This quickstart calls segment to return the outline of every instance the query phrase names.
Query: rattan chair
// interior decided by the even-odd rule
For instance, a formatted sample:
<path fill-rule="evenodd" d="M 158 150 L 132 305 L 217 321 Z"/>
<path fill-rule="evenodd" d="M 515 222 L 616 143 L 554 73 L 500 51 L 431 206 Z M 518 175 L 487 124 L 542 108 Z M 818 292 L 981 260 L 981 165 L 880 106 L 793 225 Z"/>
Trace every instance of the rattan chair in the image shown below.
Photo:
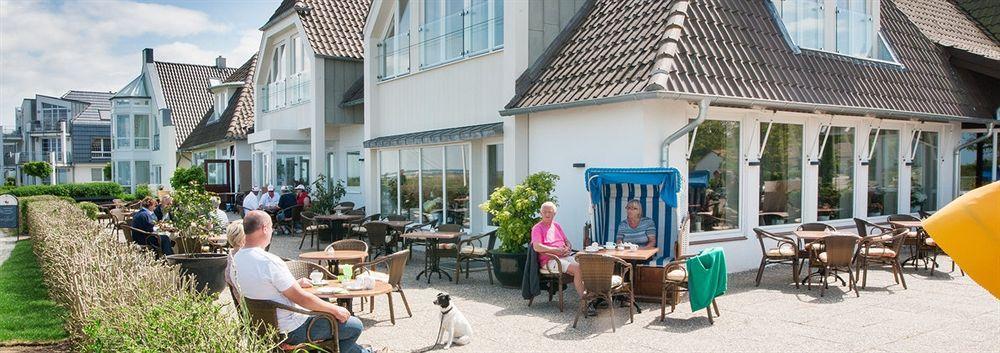
<path fill-rule="evenodd" d="M 490 283 L 493 284 L 492 267 L 491 255 L 488 252 L 494 248 L 497 239 L 496 230 L 461 240 L 456 247 L 456 270 L 455 283 L 457 284 L 463 268 L 464 268 L 466 277 L 468 280 L 469 274 L 470 263 L 474 261 L 485 263 Z M 484 246 L 482 241 L 485 237 L 488 243 Z M 465 262 L 464 267 L 461 262 Z"/>
<path fill-rule="evenodd" d="M 379 219 L 380 215 L 378 213 L 366 216 L 358 220 L 352 221 L 346 221 L 342 224 L 348 233 L 347 237 L 352 237 L 356 236 L 360 239 L 367 236 L 367 230 L 364 226 L 365 224 Z M 356 214 L 363 215 L 365 214 L 363 209 L 357 209 L 359 210 L 354 210 L 348 213 L 355 212 Z"/>
<path fill-rule="evenodd" d="M 388 214 L 390 215 L 386 215 L 386 219 L 390 221 L 405 221 L 410 219 L 405 215 L 397 214 Z"/>
<path fill-rule="evenodd" d="M 324 279 L 328 280 L 336 278 L 329 270 L 321 265 L 310 262 L 298 260 L 290 260 L 284 262 L 295 279 L 310 278 L 310 274 L 314 271 L 319 271 L 324 275 Z"/>
<path fill-rule="evenodd" d="M 575 258 L 580 267 L 580 275 L 583 280 L 585 292 L 580 295 L 579 307 L 575 316 L 573 325 L 575 329 L 579 318 L 587 309 L 590 302 L 599 299 L 604 299 L 608 303 L 613 303 L 613 297 L 620 296 L 625 296 L 628 301 L 630 322 L 634 322 L 634 293 L 632 289 L 633 278 L 632 265 L 621 259 L 610 255 L 579 253 Z M 611 312 L 612 331 L 615 332 L 615 318 L 614 305 L 607 305 Z"/>
<path fill-rule="evenodd" d="M 368 244 L 363 241 L 355 239 L 345 239 L 336 241 L 328 245 L 325 249 L 325 251 L 334 250 L 350 250 L 361 251 L 367 254 L 369 252 L 369 248 Z M 356 260 L 353 259 L 349 260 L 344 260 L 338 261 L 342 264 L 354 264 L 363 262 L 363 260 Z"/>
<path fill-rule="evenodd" d="M 688 234 L 687 230 L 691 219 L 686 215 L 680 223 L 677 239 L 674 244 L 675 260 L 668 263 L 664 266 L 662 281 L 661 298 L 661 310 L 660 321 L 665 321 L 666 309 L 668 295 L 672 296 L 671 307 L 671 314 L 675 311 L 681 292 L 689 291 L 688 274 L 686 268 L 686 260 L 697 255 L 695 254 L 687 254 L 684 246 Z M 716 317 L 721 316 L 718 307 L 717 303 L 714 298 L 706 310 L 710 324 L 714 324 L 714 320 L 712 314 L 712 308 L 714 307 Z"/>
<path fill-rule="evenodd" d="M 301 249 L 304 244 L 305 237 L 310 237 L 310 247 L 314 247 L 314 242 L 317 250 L 319 250 L 320 242 L 318 238 L 320 231 L 328 228 L 329 226 L 325 224 L 317 224 L 314 213 L 310 211 L 301 212 L 301 216 L 303 225 L 303 231 L 299 249 Z"/>
<path fill-rule="evenodd" d="M 300 205 L 295 205 L 279 210 L 274 213 L 274 224 L 278 226 L 283 226 L 288 227 L 289 232 L 288 234 L 294 233 L 294 228 L 295 220 L 299 218 L 299 213 L 301 212 L 302 206 Z M 282 220 L 278 220 L 277 215 L 279 214 L 286 214 L 285 218 Z"/>
<path fill-rule="evenodd" d="M 390 233 L 389 224 L 378 222 L 371 222 L 365 225 L 370 250 L 371 258 L 374 259 L 381 255 L 387 255 L 393 252 L 394 246 L 396 242 L 396 237 Z"/>
<path fill-rule="evenodd" d="M 860 218 L 854 218 L 858 234 L 861 236 L 876 235 L 874 234 L 884 235 L 885 232 L 893 230 L 892 228 L 887 226 L 879 225 Z"/>
<path fill-rule="evenodd" d="M 349 208 L 353 210 L 355 203 L 353 202 L 349 202 L 340 202 L 336 207 Z"/>
<path fill-rule="evenodd" d="M 799 225 L 795 230 L 804 231 L 818 231 L 835 232 L 836 228 L 824 223 L 814 222 L 812 223 L 804 223 Z M 823 244 L 814 242 L 812 245 L 807 246 L 804 250 L 808 251 L 813 250 L 822 251 Z M 816 249 L 812 249 L 808 246 L 819 247 Z M 803 256 L 807 257 L 809 254 L 802 254 Z"/>
<path fill-rule="evenodd" d="M 386 256 L 374 261 L 356 264 L 353 269 L 355 277 L 364 273 L 367 273 L 375 279 L 384 281 L 394 288 L 387 296 L 390 313 L 390 320 L 392 324 L 395 324 L 394 310 L 391 292 L 399 293 L 409 317 L 413 317 L 402 287 L 402 279 L 410 253 L 410 250 L 403 250 Z M 374 311 L 374 297 L 370 297 L 370 311 Z M 385 272 L 380 272 L 376 270 L 381 266 L 385 266 Z"/>
<path fill-rule="evenodd" d="M 126 217 L 123 209 L 120 208 L 109 209 L 108 214 L 112 217 L 111 221 L 113 225 L 114 229 L 112 233 L 116 237 L 122 230 L 120 226 L 126 223 Z M 129 241 L 128 237 L 126 237 L 126 241 Z"/>
<path fill-rule="evenodd" d="M 903 288 L 907 289 L 902 270 L 902 266 L 899 260 L 901 249 L 907 236 L 907 229 L 894 229 L 886 230 L 881 233 L 865 236 L 860 240 L 858 256 L 856 262 L 855 278 L 860 279 L 862 288 L 866 288 L 867 273 L 869 268 L 872 263 L 885 265 L 889 265 L 893 271 L 894 281 L 898 284 L 902 284 Z"/>
<path fill-rule="evenodd" d="M 831 274 L 835 275 L 840 271 L 845 271 L 849 274 L 848 289 L 853 289 L 858 297 L 859 296 L 853 271 L 854 261 L 858 253 L 858 249 L 857 244 L 860 238 L 853 235 L 830 235 L 810 243 L 809 246 L 818 243 L 822 243 L 822 247 L 811 246 L 810 257 L 810 262 L 814 262 L 818 263 L 823 275 L 823 282 L 821 288 L 821 296 L 825 296 L 825 291 L 828 287 L 828 282 L 826 277 Z M 807 277 L 807 285 L 811 290 L 811 277 Z"/>
<path fill-rule="evenodd" d="M 907 229 L 907 235 L 904 245 L 908 246 L 912 255 L 913 265 L 914 269 L 918 268 L 917 263 L 920 258 L 917 257 L 924 245 L 921 232 L 918 230 L 913 230 L 907 227 L 901 227 L 896 225 L 892 225 L 892 228 L 898 228 Z M 919 218 L 906 214 L 897 214 L 895 215 L 891 215 L 887 217 L 887 221 L 919 221 Z"/>
<path fill-rule="evenodd" d="M 539 283 L 545 283 L 548 290 L 548 301 L 551 302 L 555 294 L 558 294 L 560 312 L 564 312 L 564 291 L 565 283 L 573 281 L 572 277 L 566 273 L 566 269 L 563 268 L 561 261 L 554 261 L 557 267 L 555 272 L 548 270 L 545 265 L 539 266 Z M 530 308 L 534 299 L 534 295 L 529 300 L 528 305 Z M 528 246 L 532 246 L 530 243 Z"/>
<path fill-rule="evenodd" d="M 797 243 L 790 237 L 771 233 L 759 228 L 753 229 L 757 237 L 762 252 L 762 256 L 755 280 L 755 286 L 759 286 L 762 279 L 763 272 L 766 266 L 772 264 L 787 264 L 792 266 L 792 274 L 796 289 L 800 286 L 798 280 L 800 272 L 800 267 L 798 247 Z M 776 242 L 777 247 L 770 247 L 765 244 L 765 239 L 769 239 Z"/>
<path fill-rule="evenodd" d="M 123 223 L 119 224 L 119 226 L 122 231 L 126 241 L 139 247 L 153 252 L 157 258 L 162 258 L 164 255 L 162 248 L 160 246 L 160 237 L 158 234 L 150 233 Z M 142 239 L 145 241 L 140 243 L 137 239 Z"/>
<path fill-rule="evenodd" d="M 259 335 L 266 335 L 270 333 L 278 332 L 276 309 L 280 309 L 305 315 L 312 316 L 317 316 L 329 320 L 331 324 L 332 338 L 324 341 L 312 341 L 296 345 L 282 344 L 279 348 L 283 351 L 299 351 L 307 349 L 311 345 L 318 347 L 327 352 L 335 353 L 339 352 L 339 336 L 336 318 L 326 312 L 309 311 L 267 300 L 258 300 L 243 297 L 243 305 L 249 314 L 250 323 L 251 327 L 256 327 Z M 316 321 L 315 319 L 307 329 L 306 337 L 310 337 L 312 329 Z M 287 338 L 280 337 L 279 341 L 283 341 Z"/>

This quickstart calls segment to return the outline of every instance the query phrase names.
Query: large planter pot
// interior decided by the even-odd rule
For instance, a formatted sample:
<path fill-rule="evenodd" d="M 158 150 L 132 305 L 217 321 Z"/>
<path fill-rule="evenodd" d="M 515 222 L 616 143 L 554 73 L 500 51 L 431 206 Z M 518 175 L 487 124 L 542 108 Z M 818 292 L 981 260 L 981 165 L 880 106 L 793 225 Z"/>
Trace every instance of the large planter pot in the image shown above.
<path fill-rule="evenodd" d="M 501 286 L 509 288 L 520 288 L 522 282 L 524 271 L 524 266 L 527 257 L 527 253 L 511 253 L 499 252 L 491 250 L 490 252 L 493 272 Z"/>
<path fill-rule="evenodd" d="M 182 254 L 201 253 L 202 251 L 203 239 L 196 237 L 179 236 L 173 238 L 174 244 L 173 250 L 175 254 Z"/>
<path fill-rule="evenodd" d="M 172 263 L 180 265 L 182 274 L 189 274 L 193 275 L 196 281 L 196 289 L 210 294 L 217 294 L 223 290 L 226 286 L 224 273 L 227 263 L 227 254 L 203 253 L 193 253 L 191 254 L 182 254 L 168 255 L 167 259 Z"/>

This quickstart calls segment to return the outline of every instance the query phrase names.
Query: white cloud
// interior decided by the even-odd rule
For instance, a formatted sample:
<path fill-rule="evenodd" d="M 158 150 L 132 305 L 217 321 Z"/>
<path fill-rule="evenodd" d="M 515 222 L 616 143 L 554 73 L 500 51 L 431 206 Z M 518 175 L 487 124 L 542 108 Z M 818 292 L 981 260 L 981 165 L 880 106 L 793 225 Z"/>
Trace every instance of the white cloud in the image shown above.
<path fill-rule="evenodd" d="M 12 125 L 14 108 L 20 106 L 21 100 L 37 94 L 60 95 L 71 89 L 114 91 L 127 84 L 139 71 L 140 52 L 115 53 L 112 46 L 139 36 L 158 36 L 173 41 L 165 44 L 150 43 L 144 46 L 154 47 L 156 60 L 209 64 L 220 54 L 228 58 L 229 66 L 238 66 L 256 50 L 260 36 L 257 30 L 235 31 L 231 26 L 218 23 L 203 12 L 167 5 L 114 0 L 98 2 L 68 2 L 55 4 L 29 1 L 0 1 L 0 116 L 4 125 Z M 219 44 L 226 51 L 218 52 L 219 48 L 209 49 L 190 43 L 190 35 L 213 34 L 229 35 L 233 41 Z"/>

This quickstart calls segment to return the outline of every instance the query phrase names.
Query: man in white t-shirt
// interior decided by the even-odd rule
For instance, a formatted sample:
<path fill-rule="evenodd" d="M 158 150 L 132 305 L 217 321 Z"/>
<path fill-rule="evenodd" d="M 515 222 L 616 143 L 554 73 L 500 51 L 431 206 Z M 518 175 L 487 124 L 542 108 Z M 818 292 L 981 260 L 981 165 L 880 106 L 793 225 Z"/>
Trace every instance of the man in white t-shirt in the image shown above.
<path fill-rule="evenodd" d="M 254 186 L 251 191 L 251 192 L 244 196 L 243 205 L 242 204 L 244 215 L 248 214 L 251 211 L 259 209 L 259 199 L 258 194 L 260 193 L 260 189 L 258 186 Z"/>
<path fill-rule="evenodd" d="M 248 213 L 242 222 L 246 236 L 245 246 L 233 256 L 233 265 L 235 281 L 243 297 L 260 300 L 268 300 L 287 305 L 331 314 L 337 320 L 340 351 L 346 353 L 371 353 L 371 348 L 359 346 L 356 342 L 363 329 L 361 321 L 344 308 L 321 299 L 302 289 L 310 286 L 308 279 L 295 279 L 284 262 L 278 257 L 264 250 L 270 243 L 273 230 L 270 216 L 262 211 L 256 210 Z M 292 345 L 313 341 L 319 341 L 332 338 L 332 324 L 329 319 L 322 316 L 309 316 L 280 309 L 277 309 L 278 330 L 288 335 L 285 343 Z"/>
<path fill-rule="evenodd" d="M 258 209 L 263 210 L 270 212 L 274 210 L 278 209 L 279 195 L 275 193 L 275 189 L 273 185 L 269 185 L 264 193 L 260 195 L 258 205 Z"/>

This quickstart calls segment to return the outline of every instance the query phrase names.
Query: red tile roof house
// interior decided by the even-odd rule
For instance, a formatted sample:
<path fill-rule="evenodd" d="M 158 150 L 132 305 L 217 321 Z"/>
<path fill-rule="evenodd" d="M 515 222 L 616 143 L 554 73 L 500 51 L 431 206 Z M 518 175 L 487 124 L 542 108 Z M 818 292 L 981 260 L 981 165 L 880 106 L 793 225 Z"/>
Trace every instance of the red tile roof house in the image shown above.
<path fill-rule="evenodd" d="M 800 223 L 818 221 L 853 230 L 852 217 L 884 222 L 886 215 L 935 210 L 952 200 L 960 192 L 957 148 L 975 131 L 992 130 L 1000 100 L 996 91 L 1000 48 L 969 16 L 947 1 L 911 0 L 851 1 L 841 7 L 834 1 L 633 0 L 589 2 L 562 36 L 518 80 L 515 96 L 500 114 L 527 122 L 528 173 L 547 169 L 563 176 L 556 193 L 568 210 L 560 215 L 565 223 L 582 224 L 586 219 L 586 196 L 578 161 L 590 167 L 668 166 L 678 168 L 683 176 L 708 175 L 706 188 L 683 183 L 679 214 L 691 214 L 691 252 L 707 246 L 723 246 L 730 255 L 730 271 L 756 267 L 760 255 L 752 229 L 758 227 L 779 232 L 792 230 Z M 946 16 L 950 32 L 930 27 Z M 938 16 L 934 22 L 919 17 L 928 13 Z"/>

